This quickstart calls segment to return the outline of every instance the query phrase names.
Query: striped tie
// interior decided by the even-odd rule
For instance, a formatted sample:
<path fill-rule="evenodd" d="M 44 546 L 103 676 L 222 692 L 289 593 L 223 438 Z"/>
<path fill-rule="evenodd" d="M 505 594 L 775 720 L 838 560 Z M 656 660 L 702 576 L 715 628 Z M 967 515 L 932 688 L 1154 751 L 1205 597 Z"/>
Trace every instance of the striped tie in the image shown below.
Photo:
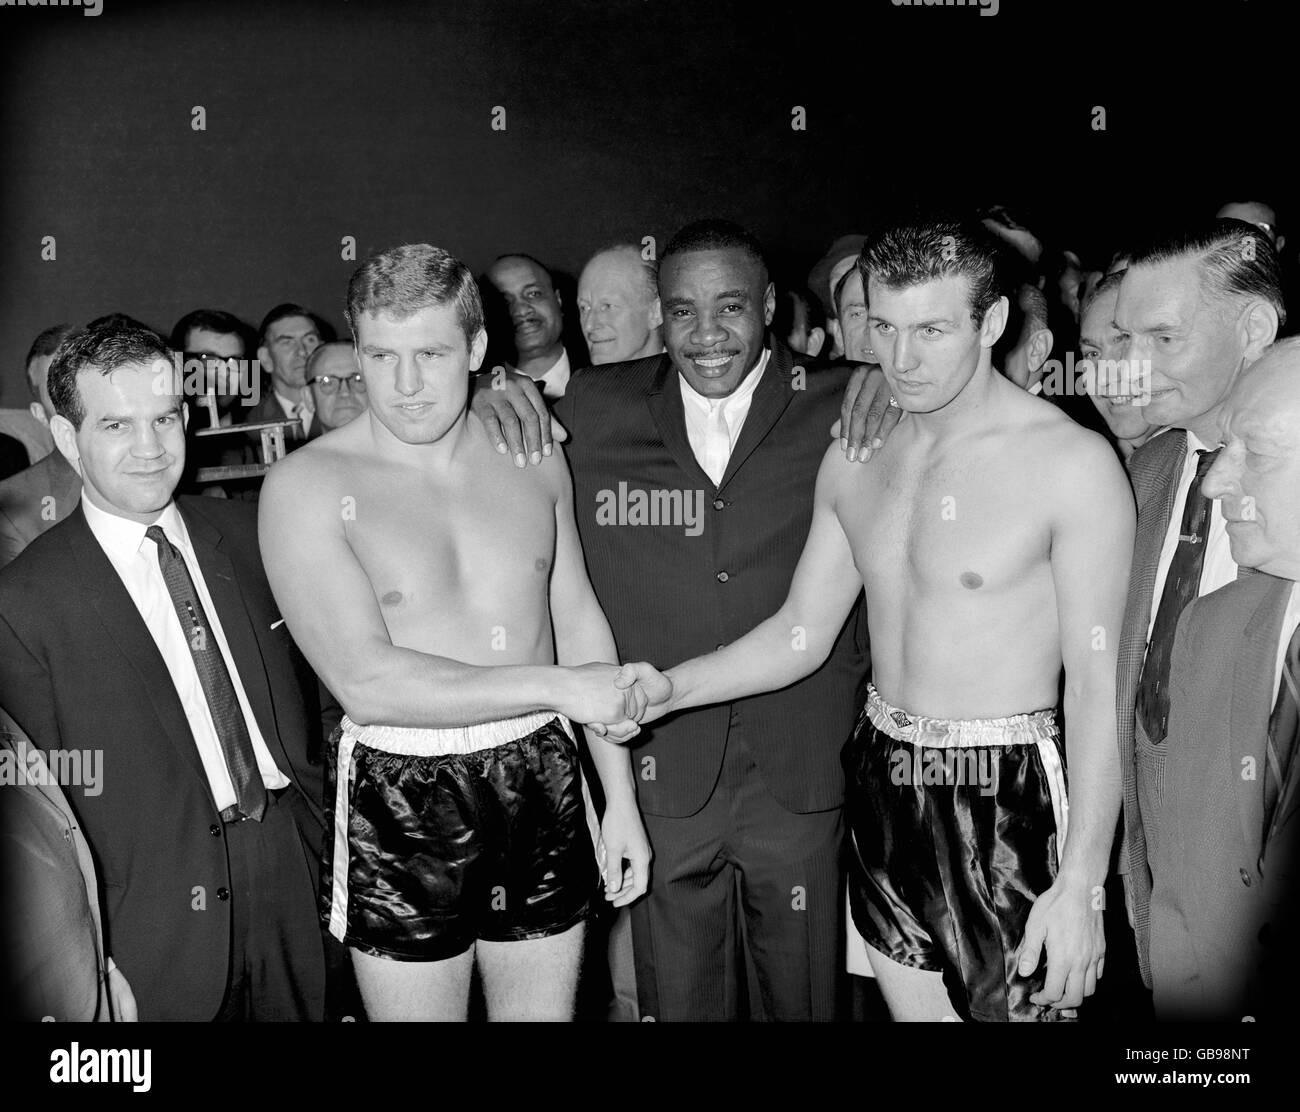
<path fill-rule="evenodd" d="M 236 793 L 238 807 L 244 816 L 260 821 L 266 808 L 266 792 L 243 714 L 224 658 L 213 634 L 183 556 L 170 543 L 161 527 L 149 526 L 145 534 L 157 546 L 159 565 L 176 613 L 191 649 L 202 688 L 209 707 L 228 771 Z"/>

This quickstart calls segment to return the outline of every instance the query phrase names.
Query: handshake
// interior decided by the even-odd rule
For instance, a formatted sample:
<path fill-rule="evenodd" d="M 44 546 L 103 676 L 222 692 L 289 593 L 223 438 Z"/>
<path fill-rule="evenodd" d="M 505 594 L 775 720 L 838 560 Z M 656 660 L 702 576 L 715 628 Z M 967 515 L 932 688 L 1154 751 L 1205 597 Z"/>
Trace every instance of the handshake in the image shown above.
<path fill-rule="evenodd" d="M 623 744 L 639 734 L 640 723 L 653 721 L 672 710 L 673 685 L 668 677 L 646 662 L 620 665 L 593 663 L 563 669 L 565 676 L 564 689 L 555 709 L 609 741 Z"/>

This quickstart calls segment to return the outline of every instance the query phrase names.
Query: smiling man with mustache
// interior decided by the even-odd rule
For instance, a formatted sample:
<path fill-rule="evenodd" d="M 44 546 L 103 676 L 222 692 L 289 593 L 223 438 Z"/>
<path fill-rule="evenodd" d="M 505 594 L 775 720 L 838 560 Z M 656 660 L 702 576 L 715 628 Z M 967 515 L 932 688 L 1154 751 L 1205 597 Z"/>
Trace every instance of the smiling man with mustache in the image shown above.
<path fill-rule="evenodd" d="M 545 397 L 551 400 L 563 395 L 572 368 L 562 342 L 563 323 L 561 298 L 548 271 L 540 262 L 528 255 L 511 254 L 499 257 L 487 271 L 486 279 L 502 298 L 512 326 L 517 369 L 539 383 Z"/>

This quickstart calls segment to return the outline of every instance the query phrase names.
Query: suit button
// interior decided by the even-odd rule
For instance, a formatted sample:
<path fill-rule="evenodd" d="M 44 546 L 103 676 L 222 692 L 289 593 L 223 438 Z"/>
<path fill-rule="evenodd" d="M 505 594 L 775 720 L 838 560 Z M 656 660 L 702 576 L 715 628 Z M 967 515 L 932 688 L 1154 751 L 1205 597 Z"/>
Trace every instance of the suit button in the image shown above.
<path fill-rule="evenodd" d="M 212 824 L 209 828 L 209 834 L 215 837 L 220 837 L 221 833 L 221 827 L 217 824 Z"/>
<path fill-rule="evenodd" d="M 716 575 L 717 580 L 722 583 L 726 583 L 729 579 L 729 573 L 725 571 L 719 571 Z"/>
<path fill-rule="evenodd" d="M 720 498 L 713 500 L 713 508 L 716 510 L 721 510 L 726 507 L 726 503 Z"/>
<path fill-rule="evenodd" d="M 1244 885 L 1248 887 L 1251 885 L 1251 879 L 1247 870 L 1243 867 L 1239 869 L 1240 877 Z"/>
<path fill-rule="evenodd" d="M 222 901 L 228 900 L 230 895 L 229 891 L 224 887 L 218 887 L 216 894 L 218 899 Z"/>
<path fill-rule="evenodd" d="M 725 643 L 720 643 L 715 646 L 715 651 L 720 651 L 725 647 Z"/>

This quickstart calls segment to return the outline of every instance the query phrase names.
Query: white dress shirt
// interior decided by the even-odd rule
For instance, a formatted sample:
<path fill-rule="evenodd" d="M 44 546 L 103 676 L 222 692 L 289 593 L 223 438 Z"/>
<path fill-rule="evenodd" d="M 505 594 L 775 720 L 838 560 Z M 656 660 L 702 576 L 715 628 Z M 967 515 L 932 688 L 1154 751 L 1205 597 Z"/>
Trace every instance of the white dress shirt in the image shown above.
<path fill-rule="evenodd" d="M 1189 430 L 1187 436 L 1187 452 L 1176 493 L 1173 511 L 1159 559 L 1147 634 L 1149 644 L 1169 568 L 1177 548 L 1187 494 L 1194 479 L 1198 461 L 1197 451 L 1207 447 Z M 1212 592 L 1237 578 L 1238 567 L 1231 555 L 1230 544 L 1220 503 L 1217 499 L 1212 501 L 1204 556 L 1198 593 L 1198 597 Z"/>
<path fill-rule="evenodd" d="M 534 381 L 545 397 L 552 400 L 563 396 L 571 374 L 571 366 L 566 350 L 562 349 L 559 358 L 543 375 L 534 376 Z"/>
<path fill-rule="evenodd" d="M 755 390 L 767 365 L 770 352 L 765 348 L 757 363 L 732 393 L 724 398 L 709 398 L 698 393 L 679 372 L 679 381 L 689 442 L 697 461 L 716 487 L 720 484 L 750 408 Z"/>
<path fill-rule="evenodd" d="M 157 546 L 145 537 L 146 525 L 104 511 L 87 498 L 81 499 L 86 519 L 96 539 L 118 573 L 159 650 L 187 717 L 218 811 L 238 802 L 186 634 L 177 616 L 158 561 Z M 251 739 L 259 769 L 267 789 L 287 788 L 290 781 L 275 763 L 260 732 L 183 521 L 173 501 L 154 523 L 161 527 L 172 545 L 182 554 L 226 665 Z"/>
<path fill-rule="evenodd" d="M 1279 694 L 1287 649 L 1300 623 L 1300 584 L 1293 584 L 1288 604 L 1284 613 L 1275 665 L 1273 692 L 1273 704 L 1275 705 Z"/>
<path fill-rule="evenodd" d="M 314 416 L 314 411 L 302 401 L 291 401 L 277 391 L 273 391 L 275 399 L 283 411 L 286 418 L 300 418 L 302 426 L 302 435 L 305 439 L 310 430 L 312 420 Z"/>

